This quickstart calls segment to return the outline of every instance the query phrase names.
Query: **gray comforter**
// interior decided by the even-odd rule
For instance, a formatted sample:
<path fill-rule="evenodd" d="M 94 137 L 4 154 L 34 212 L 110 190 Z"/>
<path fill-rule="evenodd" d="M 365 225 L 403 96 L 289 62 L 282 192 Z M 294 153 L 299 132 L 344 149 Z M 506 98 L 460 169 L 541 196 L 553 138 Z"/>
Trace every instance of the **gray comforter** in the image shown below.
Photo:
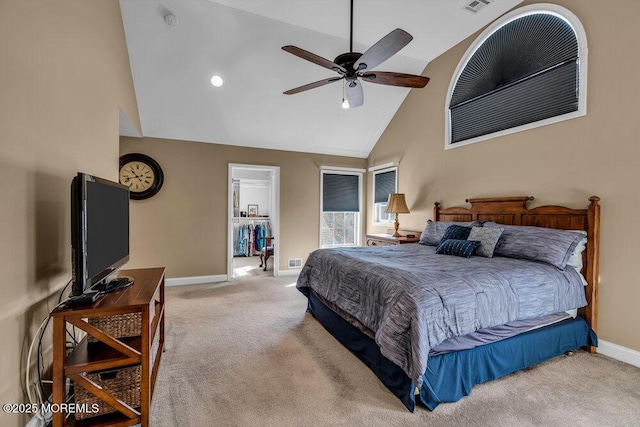
<path fill-rule="evenodd" d="M 384 356 L 399 366 L 419 388 L 426 368 L 429 350 L 446 339 L 467 334 L 479 329 L 503 324 L 514 320 L 532 318 L 576 308 L 586 305 L 583 283 L 578 273 L 572 267 L 562 271 L 548 264 L 502 257 L 486 258 L 474 256 L 468 259 L 454 256 L 435 254 L 435 247 L 417 244 L 382 247 L 363 247 L 315 250 L 309 257 L 298 278 L 297 286 L 304 294 L 311 289 L 328 301 L 334 303 L 375 333 L 375 340 Z"/>

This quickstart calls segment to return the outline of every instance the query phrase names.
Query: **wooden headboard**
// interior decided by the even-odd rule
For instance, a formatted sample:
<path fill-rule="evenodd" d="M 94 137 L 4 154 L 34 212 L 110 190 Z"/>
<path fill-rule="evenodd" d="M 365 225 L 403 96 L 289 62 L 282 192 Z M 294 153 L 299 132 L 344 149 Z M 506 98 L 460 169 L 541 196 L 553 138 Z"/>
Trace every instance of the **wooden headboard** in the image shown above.
<path fill-rule="evenodd" d="M 593 196 L 588 199 L 590 203 L 586 209 L 573 209 L 561 206 L 544 206 L 528 209 L 526 205 L 528 201 L 535 200 L 531 195 L 520 197 L 482 198 L 469 199 L 465 201 L 471 204 L 471 208 L 461 207 L 441 208 L 439 201 L 434 204 L 434 221 L 493 221 L 497 223 L 512 225 L 535 226 L 568 230 L 583 230 L 587 232 L 587 245 L 583 257 L 584 266 L 582 272 L 587 281 L 586 294 L 587 306 L 579 312 L 586 320 L 592 329 L 597 332 L 597 306 L 599 263 L 600 217 L 599 197 Z"/>

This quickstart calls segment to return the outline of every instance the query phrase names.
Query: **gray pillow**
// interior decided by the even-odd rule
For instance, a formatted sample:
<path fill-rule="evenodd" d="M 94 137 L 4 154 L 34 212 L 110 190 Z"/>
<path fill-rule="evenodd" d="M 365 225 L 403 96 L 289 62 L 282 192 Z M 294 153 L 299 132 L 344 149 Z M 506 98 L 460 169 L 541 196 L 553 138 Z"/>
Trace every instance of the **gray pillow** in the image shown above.
<path fill-rule="evenodd" d="M 421 235 L 419 243 L 424 245 L 437 246 L 440 242 L 446 231 L 449 226 L 454 225 L 469 227 L 480 226 L 479 221 L 463 222 L 445 222 L 428 220 L 428 221 Z"/>
<path fill-rule="evenodd" d="M 493 257 L 494 251 L 497 244 L 504 229 L 496 227 L 472 227 L 471 232 L 470 232 L 467 240 L 480 241 L 480 245 L 476 250 L 476 255 L 491 258 Z"/>
<path fill-rule="evenodd" d="M 582 239 L 586 236 L 586 232 L 577 230 L 573 231 L 530 226 L 517 226 L 498 224 L 490 221 L 483 223 L 483 227 L 503 228 L 504 230 L 498 243 L 495 248 L 494 255 L 543 262 L 553 265 L 560 269 L 564 270 L 570 257 Z"/>

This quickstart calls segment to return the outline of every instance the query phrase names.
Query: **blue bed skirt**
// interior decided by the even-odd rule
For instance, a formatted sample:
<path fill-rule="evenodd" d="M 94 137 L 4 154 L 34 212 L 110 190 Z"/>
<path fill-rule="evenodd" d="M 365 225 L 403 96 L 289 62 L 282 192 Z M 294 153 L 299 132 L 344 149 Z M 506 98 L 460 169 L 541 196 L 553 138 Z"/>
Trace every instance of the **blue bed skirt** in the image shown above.
<path fill-rule="evenodd" d="M 588 345 L 597 346 L 597 336 L 580 316 L 542 328 L 537 329 L 506 339 L 470 349 L 429 357 L 420 392 L 420 401 L 432 411 L 442 402 L 454 402 L 470 394 L 474 385 L 499 378 L 562 354 Z M 390 391 L 399 398 L 409 411 L 413 412 L 415 407 L 414 385 L 403 370 L 383 356 L 374 340 L 366 335 L 327 307 L 313 293 L 308 293 L 308 310 L 333 336 L 367 365 Z"/>

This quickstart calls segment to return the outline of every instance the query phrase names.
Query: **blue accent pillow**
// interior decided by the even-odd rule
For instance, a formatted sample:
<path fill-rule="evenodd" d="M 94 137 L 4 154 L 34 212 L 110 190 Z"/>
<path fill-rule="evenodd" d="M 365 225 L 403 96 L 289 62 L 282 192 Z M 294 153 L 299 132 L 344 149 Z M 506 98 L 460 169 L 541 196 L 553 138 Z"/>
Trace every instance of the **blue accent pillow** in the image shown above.
<path fill-rule="evenodd" d="M 458 225 L 450 225 L 446 230 L 442 238 L 440 243 L 450 239 L 461 240 L 467 240 L 468 237 L 472 229 L 471 227 L 467 227 Z"/>
<path fill-rule="evenodd" d="M 436 250 L 437 254 L 453 255 L 468 258 L 470 258 L 476 250 L 480 244 L 480 241 L 453 239 L 447 240 L 443 240 L 438 246 Z"/>
<path fill-rule="evenodd" d="M 464 222 L 449 222 L 428 220 L 426 225 L 421 235 L 419 243 L 425 245 L 434 246 L 438 246 L 447 228 L 452 225 L 458 225 L 467 227 L 480 226 L 480 222 L 476 221 Z"/>

